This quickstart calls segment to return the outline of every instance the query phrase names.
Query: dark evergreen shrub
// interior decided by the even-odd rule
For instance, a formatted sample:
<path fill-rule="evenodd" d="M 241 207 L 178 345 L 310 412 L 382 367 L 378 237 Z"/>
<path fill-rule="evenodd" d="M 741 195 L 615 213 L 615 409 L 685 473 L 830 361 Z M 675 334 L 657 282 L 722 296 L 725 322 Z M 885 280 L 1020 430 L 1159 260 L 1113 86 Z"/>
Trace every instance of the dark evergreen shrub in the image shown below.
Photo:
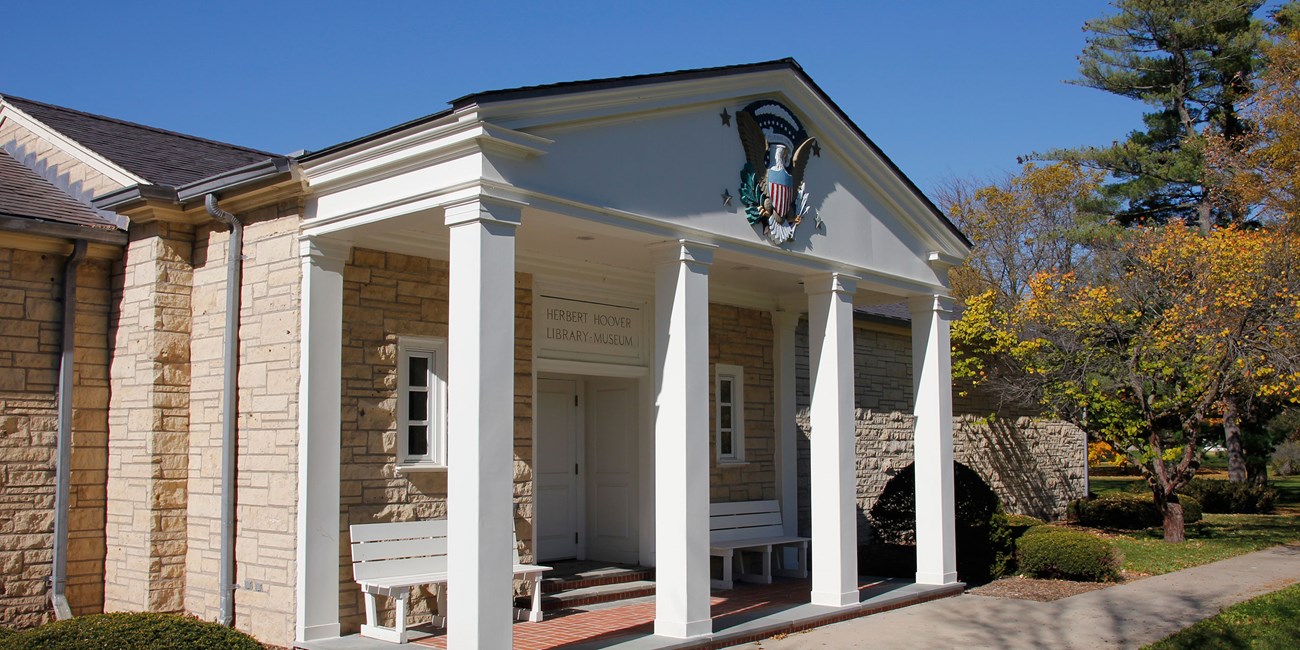
<path fill-rule="evenodd" d="M 974 583 L 983 582 L 996 575 L 999 555 L 1012 552 L 1005 547 L 1007 535 L 999 529 L 1005 525 L 994 518 L 999 506 L 996 495 L 975 471 L 960 463 L 954 462 L 954 469 L 957 569 L 962 580 Z M 913 465 L 909 465 L 887 483 L 869 514 L 874 537 L 873 542 L 880 544 L 915 545 L 915 471 Z"/>
<path fill-rule="evenodd" d="M 244 633 L 213 623 L 175 614 L 145 613 L 112 613 L 90 615 L 54 622 L 0 639 L 0 650 L 159 650 L 173 648 L 200 650 L 262 650 L 262 644 Z"/>
<path fill-rule="evenodd" d="M 1196 499 L 1200 504 L 1204 512 L 1234 514 L 1260 514 L 1272 512 L 1278 493 L 1275 489 L 1243 483 L 1234 483 L 1222 480 L 1206 479 L 1194 479 L 1181 489 L 1184 493 Z"/>
<path fill-rule="evenodd" d="M 1155 504 L 1153 495 L 1149 493 L 1143 494 L 1117 493 L 1091 499 L 1081 499 L 1073 501 L 1067 506 L 1067 517 L 1072 522 L 1091 527 L 1127 530 L 1135 530 L 1163 525 L 1163 515 Z M 1183 508 L 1185 525 L 1202 520 L 1202 509 L 1200 503 L 1192 497 L 1179 494 L 1179 500 Z"/>
<path fill-rule="evenodd" d="M 1118 578 L 1121 561 L 1116 551 L 1111 543 L 1087 533 L 1055 527 L 1041 527 L 1054 529 L 1023 535 L 1017 543 L 1017 558 L 1020 570 L 1025 575 L 1038 578 L 1075 580 L 1097 582 L 1112 581 Z"/>

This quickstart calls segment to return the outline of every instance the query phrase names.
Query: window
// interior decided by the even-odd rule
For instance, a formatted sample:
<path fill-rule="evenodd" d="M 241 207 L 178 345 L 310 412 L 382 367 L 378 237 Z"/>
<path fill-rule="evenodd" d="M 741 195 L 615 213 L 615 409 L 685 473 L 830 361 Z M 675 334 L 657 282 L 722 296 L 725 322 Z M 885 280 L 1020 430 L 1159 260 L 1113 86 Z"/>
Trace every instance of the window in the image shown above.
<path fill-rule="evenodd" d="M 445 411 L 446 341 L 439 339 L 412 337 L 401 337 L 398 347 L 398 467 L 446 467 L 446 415 Z"/>
<path fill-rule="evenodd" d="M 744 463 L 744 434 L 743 367 L 717 363 L 715 367 L 715 433 L 716 455 L 719 463 Z"/>

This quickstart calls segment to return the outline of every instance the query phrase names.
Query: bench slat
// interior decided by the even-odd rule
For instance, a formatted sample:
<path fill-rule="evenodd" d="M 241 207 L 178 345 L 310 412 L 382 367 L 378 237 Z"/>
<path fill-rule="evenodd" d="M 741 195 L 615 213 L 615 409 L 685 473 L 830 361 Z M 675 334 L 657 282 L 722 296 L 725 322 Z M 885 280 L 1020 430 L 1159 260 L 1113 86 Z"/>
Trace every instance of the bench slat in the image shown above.
<path fill-rule="evenodd" d="M 426 538 L 360 543 L 354 543 L 351 549 L 352 561 L 357 562 L 398 559 L 403 558 L 447 555 L 447 537 L 431 537 Z"/>
<path fill-rule="evenodd" d="M 443 519 L 429 520 L 388 523 L 358 524 L 350 526 L 350 538 L 353 543 L 428 537 L 447 537 L 447 520 Z"/>
<path fill-rule="evenodd" d="M 771 526 L 781 526 L 782 520 L 779 512 L 772 513 L 760 513 L 714 516 L 710 517 L 710 530 L 715 531 L 736 528 Z"/>
<path fill-rule="evenodd" d="M 710 516 L 714 516 L 773 512 L 780 513 L 780 506 L 778 501 L 772 500 L 754 501 L 715 503 L 710 503 Z"/>
<path fill-rule="evenodd" d="M 808 538 L 789 536 L 774 536 L 770 537 L 744 538 L 729 540 L 725 540 L 711 539 L 711 549 L 734 549 L 750 547 L 771 546 L 790 544 L 809 541 Z"/>
<path fill-rule="evenodd" d="M 738 529 L 731 529 L 711 531 L 710 536 L 711 543 L 732 542 L 739 540 L 764 540 L 785 535 L 784 529 L 779 526 L 771 527 L 757 527 Z"/>
<path fill-rule="evenodd" d="M 361 582 L 378 578 L 389 578 L 399 576 L 434 573 L 442 573 L 447 571 L 446 555 L 442 556 L 385 560 L 366 562 L 356 562 L 352 565 L 355 581 Z"/>

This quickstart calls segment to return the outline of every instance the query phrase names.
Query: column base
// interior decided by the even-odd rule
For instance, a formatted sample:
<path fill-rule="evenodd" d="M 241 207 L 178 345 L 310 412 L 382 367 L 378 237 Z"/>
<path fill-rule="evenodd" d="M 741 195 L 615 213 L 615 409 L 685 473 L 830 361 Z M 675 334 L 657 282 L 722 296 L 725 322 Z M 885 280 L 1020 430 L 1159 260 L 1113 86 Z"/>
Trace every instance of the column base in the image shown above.
<path fill-rule="evenodd" d="M 840 593 L 820 592 L 811 592 L 810 599 L 811 604 L 832 607 L 845 607 L 859 604 L 860 600 L 860 596 L 858 590 Z"/>
<path fill-rule="evenodd" d="M 953 572 L 949 573 L 925 573 L 917 572 L 915 580 L 916 584 L 931 585 L 943 585 L 954 584 L 958 582 L 957 573 Z"/>
<path fill-rule="evenodd" d="M 336 623 L 311 626 L 307 626 L 302 629 L 298 641 L 303 642 L 335 638 L 340 637 L 340 625 Z"/>
<path fill-rule="evenodd" d="M 684 639 L 706 636 L 712 633 L 712 619 L 707 619 L 695 621 L 679 622 L 667 621 L 656 619 L 654 623 L 654 634 L 660 636 Z"/>

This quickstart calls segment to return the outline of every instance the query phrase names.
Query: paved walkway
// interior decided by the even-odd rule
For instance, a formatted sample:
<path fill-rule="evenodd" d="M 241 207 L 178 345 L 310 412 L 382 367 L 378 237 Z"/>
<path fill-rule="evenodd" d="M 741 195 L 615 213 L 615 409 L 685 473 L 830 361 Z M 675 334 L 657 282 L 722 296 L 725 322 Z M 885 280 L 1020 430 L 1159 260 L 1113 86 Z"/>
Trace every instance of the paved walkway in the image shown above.
<path fill-rule="evenodd" d="M 779 650 L 822 648 L 963 648 L 1061 648 L 1139 648 L 1210 616 L 1227 606 L 1300 582 L 1300 547 L 1292 544 L 1046 603 L 994 598 L 967 594 L 802 632 L 779 640 L 771 639 L 743 646 L 750 649 Z"/>

